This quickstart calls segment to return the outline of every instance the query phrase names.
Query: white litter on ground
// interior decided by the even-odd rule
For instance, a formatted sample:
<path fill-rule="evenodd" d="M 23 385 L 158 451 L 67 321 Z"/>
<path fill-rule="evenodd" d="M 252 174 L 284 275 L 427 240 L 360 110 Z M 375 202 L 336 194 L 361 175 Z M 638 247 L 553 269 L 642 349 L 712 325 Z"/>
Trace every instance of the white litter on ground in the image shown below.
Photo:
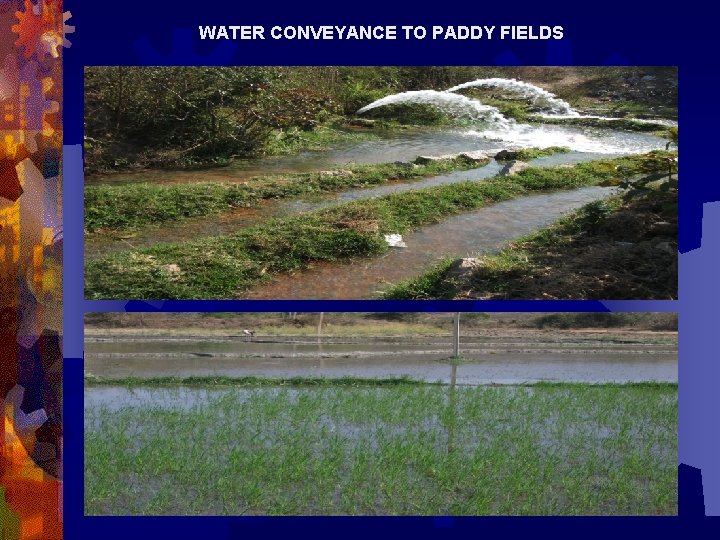
<path fill-rule="evenodd" d="M 386 234 L 385 239 L 390 247 L 407 248 L 407 244 L 403 240 L 402 236 L 399 234 Z"/>

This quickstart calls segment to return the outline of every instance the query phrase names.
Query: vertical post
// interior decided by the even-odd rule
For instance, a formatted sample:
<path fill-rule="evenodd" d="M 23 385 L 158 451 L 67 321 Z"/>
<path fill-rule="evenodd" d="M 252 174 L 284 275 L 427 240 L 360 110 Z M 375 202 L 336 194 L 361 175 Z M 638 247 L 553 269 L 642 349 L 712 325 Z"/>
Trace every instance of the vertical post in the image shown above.
<path fill-rule="evenodd" d="M 459 312 L 455 314 L 453 328 L 453 338 L 454 347 L 453 360 L 451 363 L 451 379 L 450 384 L 451 388 L 451 392 L 454 392 L 456 386 L 457 370 L 457 360 L 460 356 L 460 314 Z"/>
<path fill-rule="evenodd" d="M 317 337 L 316 335 L 318 349 L 318 353 L 320 360 L 321 369 L 325 369 L 325 364 L 324 359 L 322 353 L 322 342 L 321 338 L 322 332 L 322 328 L 324 316 L 324 312 L 319 312 L 319 319 L 317 327 Z"/>
<path fill-rule="evenodd" d="M 320 312 L 319 315 L 319 319 L 317 327 L 317 334 L 318 340 L 322 334 L 322 328 L 324 316 L 324 312 Z"/>
<path fill-rule="evenodd" d="M 456 359 L 460 356 L 460 314 L 459 312 L 455 314 L 454 321 L 454 330 L 453 334 L 454 340 L 454 352 L 453 354 Z"/>

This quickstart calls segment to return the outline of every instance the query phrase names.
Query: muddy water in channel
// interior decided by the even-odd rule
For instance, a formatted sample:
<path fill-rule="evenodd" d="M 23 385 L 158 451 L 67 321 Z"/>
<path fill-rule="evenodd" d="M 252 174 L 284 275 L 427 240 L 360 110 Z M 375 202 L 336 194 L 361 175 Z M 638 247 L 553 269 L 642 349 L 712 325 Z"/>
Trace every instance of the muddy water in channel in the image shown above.
<path fill-rule="evenodd" d="M 392 378 L 406 376 L 416 380 L 450 382 L 452 366 L 446 361 L 452 352 L 451 337 L 441 336 L 399 340 L 366 339 L 343 342 L 318 341 L 306 338 L 266 338 L 259 341 L 246 341 L 242 339 L 89 339 L 86 343 L 85 370 L 92 375 L 109 378 L 174 376 L 179 377 L 218 375 L 232 377 L 330 377 Z M 462 341 L 461 352 L 464 361 L 457 367 L 457 382 L 462 385 L 507 384 L 542 381 L 585 382 L 595 383 L 604 382 L 677 381 L 677 346 L 675 342 L 634 343 L 591 340 L 548 340 L 540 341 L 496 339 L 489 340 L 471 337 Z"/>
<path fill-rule="evenodd" d="M 485 166 L 407 182 L 390 182 L 385 185 L 370 188 L 354 189 L 337 193 L 323 194 L 295 199 L 266 201 L 256 208 L 236 208 L 210 219 L 204 216 L 187 219 L 177 223 L 164 224 L 160 227 L 149 227 L 131 235 L 119 237 L 113 235 L 95 234 L 85 240 L 85 253 L 88 260 L 110 253 L 127 249 L 147 247 L 164 242 L 179 242 L 206 237 L 230 235 L 245 227 L 251 226 L 269 217 L 284 216 L 312 211 L 338 204 L 372 198 L 390 194 L 466 181 L 474 181 L 486 179 L 498 174 L 505 164 L 493 160 Z M 578 163 L 594 159 L 600 155 L 583 153 L 567 153 L 531 160 L 531 164 L 544 167 Z"/>
<path fill-rule="evenodd" d="M 590 202 L 607 196 L 612 192 L 611 188 L 591 187 L 571 191 L 534 195 L 500 203 L 472 212 L 450 218 L 438 224 L 423 228 L 405 236 L 406 248 L 393 249 L 384 256 L 370 259 L 361 259 L 342 264 L 317 263 L 309 270 L 289 275 L 278 276 L 271 281 L 248 292 L 244 297 L 254 299 L 347 299 L 375 297 L 387 285 L 420 275 L 441 258 L 473 256 L 493 252 L 509 241 L 550 224 L 563 214 Z"/>
<path fill-rule="evenodd" d="M 239 182 L 258 175 L 309 172 L 355 164 L 373 164 L 397 161 L 409 161 L 420 155 L 438 155 L 471 151 L 482 151 L 492 154 L 510 146 L 569 146 L 573 151 L 601 155 L 646 152 L 655 149 L 662 149 L 667 141 L 649 134 L 571 126 L 546 125 L 542 126 L 525 126 L 532 134 L 518 140 L 515 131 L 509 134 L 510 140 L 504 140 L 499 132 L 497 138 L 486 137 L 483 133 L 473 130 L 431 130 L 425 129 L 391 130 L 381 133 L 379 138 L 361 141 L 350 141 L 322 151 L 305 151 L 296 155 L 264 158 L 256 161 L 240 161 L 226 167 L 192 171 L 174 171 L 162 170 L 128 174 L 118 174 L 87 179 L 89 184 L 109 183 L 148 182 L 169 184 L 203 182 Z"/>
<path fill-rule="evenodd" d="M 508 146 L 538 146 L 561 145 L 570 147 L 573 151 L 531 160 L 533 165 L 546 167 L 571 164 L 623 154 L 643 152 L 664 147 L 665 141 L 653 135 L 567 126 L 526 126 L 533 136 L 528 139 L 506 141 L 501 138 L 490 138 L 475 130 L 423 130 L 389 131 L 377 139 L 344 143 L 323 151 L 301 153 L 297 155 L 266 158 L 252 162 L 243 161 L 224 167 L 193 171 L 173 171 L 163 170 L 89 178 L 88 184 L 110 183 L 115 184 L 150 182 L 154 184 L 169 184 L 207 182 L 235 183 L 244 181 L 254 176 L 318 171 L 355 164 L 370 164 L 413 160 L 420 155 L 440 155 L 463 152 L 481 151 L 491 155 Z M 306 199 L 266 202 L 258 208 L 236 209 L 211 219 L 199 217 L 157 227 L 149 227 L 134 234 L 121 237 L 99 234 L 92 235 L 85 240 L 85 255 L 87 260 L 118 251 L 147 247 L 164 242 L 177 242 L 205 237 L 231 234 L 266 218 L 310 211 L 335 204 L 467 180 L 479 180 L 493 176 L 502 168 L 502 164 L 494 161 L 483 167 L 410 182 L 395 182 L 374 188 L 358 189 Z"/>
<path fill-rule="evenodd" d="M 488 165 L 475 169 L 460 171 L 409 182 L 391 182 L 385 185 L 373 188 L 355 189 L 337 193 L 317 195 L 309 198 L 266 201 L 256 208 L 237 208 L 209 219 L 203 216 L 184 220 L 178 223 L 163 224 L 162 227 L 149 227 L 127 238 L 119 238 L 97 234 L 85 240 L 85 256 L 89 259 L 113 252 L 133 248 L 147 247 L 163 242 L 179 242 L 206 237 L 230 235 L 245 227 L 251 226 L 269 217 L 284 216 L 312 211 L 338 204 L 423 188 L 455 183 L 469 180 L 473 181 L 485 179 L 495 175 L 502 169 L 503 164 L 493 160 Z M 568 162 L 572 162 L 572 158 L 567 154 Z"/>

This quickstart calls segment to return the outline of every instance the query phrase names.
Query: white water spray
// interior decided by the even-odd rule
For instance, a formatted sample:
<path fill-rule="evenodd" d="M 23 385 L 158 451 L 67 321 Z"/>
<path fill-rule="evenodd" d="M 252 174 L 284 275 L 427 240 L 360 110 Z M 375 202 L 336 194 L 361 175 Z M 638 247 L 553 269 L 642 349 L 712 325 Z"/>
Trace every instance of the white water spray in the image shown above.
<path fill-rule="evenodd" d="M 573 109 L 570 105 L 553 94 L 532 84 L 512 79 L 491 78 L 477 80 L 458 85 L 445 91 L 425 90 L 404 92 L 390 95 L 375 101 L 359 109 L 357 115 L 379 107 L 395 105 L 416 104 L 428 105 L 456 118 L 469 120 L 478 126 L 465 133 L 477 138 L 500 143 L 501 148 L 514 147 L 533 147 L 566 146 L 577 152 L 608 154 L 641 153 L 664 147 L 662 140 L 636 134 L 613 131 L 594 133 L 584 133 L 581 127 L 565 126 L 526 125 L 504 117 L 497 108 L 454 92 L 463 88 L 478 87 L 495 87 L 515 92 L 530 100 L 539 109 L 538 116 L 555 119 L 570 118 L 596 118 L 610 121 L 616 118 L 582 115 Z M 678 125 L 674 121 L 646 120 L 669 125 Z"/>
<path fill-rule="evenodd" d="M 529 83 L 515 79 L 495 78 L 488 78 L 486 79 L 479 79 L 461 84 L 448 89 L 447 92 L 455 92 L 466 88 L 477 87 L 493 87 L 517 93 L 523 97 L 532 100 L 533 105 L 549 109 L 550 114 L 564 115 L 571 117 L 577 117 L 581 115 L 572 108 L 570 104 L 550 92 Z"/>
<path fill-rule="evenodd" d="M 585 133 L 578 129 L 561 126 L 545 125 L 530 125 L 516 124 L 511 130 L 470 130 L 466 134 L 488 141 L 494 141 L 498 143 L 498 149 L 539 147 L 560 146 L 570 147 L 573 152 L 613 155 L 636 153 L 643 153 L 664 148 L 664 141 L 650 135 L 628 132 L 605 131 Z"/>
<path fill-rule="evenodd" d="M 367 111 L 383 106 L 407 104 L 423 104 L 431 106 L 457 118 L 464 118 L 474 121 L 482 121 L 487 122 L 497 129 L 507 129 L 514 123 L 502 115 L 497 108 L 483 104 L 476 100 L 454 93 L 431 90 L 422 90 L 420 91 L 409 91 L 387 96 L 371 103 L 358 110 L 356 114 L 361 114 Z"/>

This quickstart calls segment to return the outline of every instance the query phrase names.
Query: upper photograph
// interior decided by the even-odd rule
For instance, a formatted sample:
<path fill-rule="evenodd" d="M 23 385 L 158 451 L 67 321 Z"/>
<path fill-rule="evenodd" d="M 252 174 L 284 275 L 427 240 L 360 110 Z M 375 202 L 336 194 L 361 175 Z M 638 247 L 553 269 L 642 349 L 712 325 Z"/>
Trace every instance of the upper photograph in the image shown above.
<path fill-rule="evenodd" d="M 676 67 L 352 67 L 87 67 L 85 73 L 85 296 L 89 299 L 526 299 L 677 299 L 678 80 Z"/>

